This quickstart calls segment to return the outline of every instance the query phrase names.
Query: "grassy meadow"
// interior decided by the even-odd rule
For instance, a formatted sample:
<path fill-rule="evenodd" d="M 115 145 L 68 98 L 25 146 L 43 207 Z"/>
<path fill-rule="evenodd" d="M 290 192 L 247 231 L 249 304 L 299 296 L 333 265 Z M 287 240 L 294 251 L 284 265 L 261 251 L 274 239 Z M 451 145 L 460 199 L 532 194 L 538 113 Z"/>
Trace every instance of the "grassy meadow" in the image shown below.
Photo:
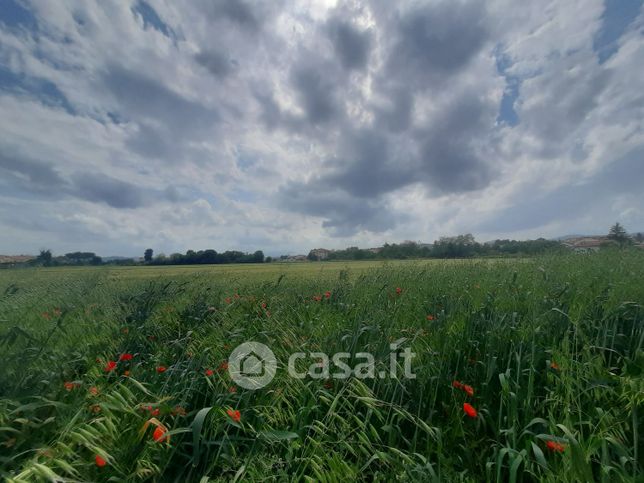
<path fill-rule="evenodd" d="M 171 267 L 75 268 L 0 270 L 0 478 L 12 482 L 55 481 L 449 481 L 606 481 L 638 481 L 643 475 L 644 390 L 644 252 L 618 251 L 586 255 L 560 255 L 533 259 L 322 263 Z M 411 363 L 416 378 L 292 379 L 284 368 L 291 352 L 369 352 L 375 356 L 377 370 L 388 367 L 393 340 L 417 354 Z M 266 387 L 255 392 L 235 386 L 226 369 L 229 354 L 238 344 L 248 341 L 263 342 L 278 358 L 277 377 Z"/>

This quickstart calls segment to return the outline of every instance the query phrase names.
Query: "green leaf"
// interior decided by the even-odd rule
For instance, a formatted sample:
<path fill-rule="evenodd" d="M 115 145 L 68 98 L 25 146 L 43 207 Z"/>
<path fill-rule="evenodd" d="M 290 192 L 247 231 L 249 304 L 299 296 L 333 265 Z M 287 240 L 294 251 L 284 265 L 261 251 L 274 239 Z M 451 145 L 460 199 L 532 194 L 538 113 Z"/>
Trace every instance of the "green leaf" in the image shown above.
<path fill-rule="evenodd" d="M 193 454 L 192 463 L 193 467 L 197 467 L 200 459 L 200 445 L 201 433 L 203 425 L 207 416 L 214 407 L 207 407 L 201 409 L 196 415 L 191 425 L 193 437 Z"/>

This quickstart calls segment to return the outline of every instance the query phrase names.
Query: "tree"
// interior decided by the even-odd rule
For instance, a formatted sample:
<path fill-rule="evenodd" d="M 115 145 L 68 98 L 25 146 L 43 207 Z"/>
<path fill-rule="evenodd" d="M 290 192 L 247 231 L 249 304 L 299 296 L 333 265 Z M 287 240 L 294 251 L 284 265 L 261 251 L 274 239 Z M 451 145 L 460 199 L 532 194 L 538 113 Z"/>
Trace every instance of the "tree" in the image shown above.
<path fill-rule="evenodd" d="M 50 266 L 52 262 L 52 257 L 51 250 L 47 249 L 41 249 L 40 252 L 39 257 L 38 255 L 37 260 L 45 266 Z"/>
<path fill-rule="evenodd" d="M 144 254 L 144 258 L 145 262 L 151 262 L 153 258 L 153 249 L 149 248 L 145 250 Z"/>
<path fill-rule="evenodd" d="M 621 224 L 617 222 L 611 227 L 609 231 L 608 238 L 617 242 L 621 244 L 627 242 L 629 239 L 626 231 Z"/>
<path fill-rule="evenodd" d="M 635 236 L 635 240 L 640 243 L 644 242 L 644 234 L 640 232 L 638 232 Z"/>

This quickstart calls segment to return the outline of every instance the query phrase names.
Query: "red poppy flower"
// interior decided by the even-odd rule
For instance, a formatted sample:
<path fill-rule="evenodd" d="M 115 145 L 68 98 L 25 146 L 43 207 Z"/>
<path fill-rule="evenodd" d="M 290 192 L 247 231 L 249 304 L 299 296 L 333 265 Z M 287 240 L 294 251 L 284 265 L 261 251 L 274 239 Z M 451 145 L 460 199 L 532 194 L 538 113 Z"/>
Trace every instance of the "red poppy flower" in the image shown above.
<path fill-rule="evenodd" d="M 64 386 L 67 391 L 72 391 L 76 386 L 76 384 L 68 381 L 64 383 Z"/>
<path fill-rule="evenodd" d="M 554 370 L 558 370 L 560 369 L 557 363 L 553 361 L 552 361 L 550 365 L 550 369 L 551 368 Z"/>
<path fill-rule="evenodd" d="M 128 353 L 123 353 L 125 354 L 121 354 L 119 358 L 119 361 L 128 361 L 132 360 L 133 356 L 132 354 Z"/>
<path fill-rule="evenodd" d="M 261 306 L 263 309 L 266 309 L 267 305 L 264 301 L 263 303 L 262 301 Z"/>
<path fill-rule="evenodd" d="M 464 385 L 460 382 L 456 380 L 455 379 L 452 383 L 452 386 L 457 389 L 461 389 L 463 386 Z"/>
<path fill-rule="evenodd" d="M 89 391 L 91 395 L 96 396 L 99 394 L 99 389 L 95 386 L 93 386 L 89 388 Z"/>
<path fill-rule="evenodd" d="M 117 364 L 115 361 L 109 360 L 104 368 L 105 372 L 110 372 L 114 370 L 117 366 Z"/>
<path fill-rule="evenodd" d="M 228 388 L 228 392 L 232 394 L 236 393 L 237 391 L 237 387 L 235 386 L 231 386 Z"/>
<path fill-rule="evenodd" d="M 317 302 L 321 301 L 322 300 L 322 296 L 320 295 L 315 295 L 314 297 L 313 295 L 313 300 Z"/>
<path fill-rule="evenodd" d="M 434 320 L 434 316 L 430 314 L 429 313 L 426 317 L 426 318 L 428 321 L 432 321 Z"/>
<path fill-rule="evenodd" d="M 105 459 L 98 455 L 96 455 L 95 458 L 95 462 L 96 466 L 101 467 L 107 466 L 106 465 L 107 463 Z"/>
<path fill-rule="evenodd" d="M 330 291 L 326 291 L 325 294 L 326 299 L 330 299 L 331 295 L 331 292 Z"/>
<path fill-rule="evenodd" d="M 397 294 L 401 294 L 402 292 L 402 288 L 400 287 L 396 287 L 396 292 Z"/>
<path fill-rule="evenodd" d="M 90 406 L 90 410 L 95 414 L 96 414 L 100 413 L 102 409 L 100 405 L 98 404 L 93 404 L 95 405 Z"/>
<path fill-rule="evenodd" d="M 477 410 L 470 404 L 468 403 L 464 403 L 463 405 L 463 409 L 467 416 L 471 418 L 476 418 L 478 414 Z"/>
<path fill-rule="evenodd" d="M 166 429 L 160 426 L 157 426 L 154 431 L 153 434 L 153 440 L 160 443 L 165 441 L 166 439 Z"/>
<path fill-rule="evenodd" d="M 474 394 L 474 390 L 472 387 L 472 386 L 467 385 L 463 385 L 462 388 L 465 393 L 469 396 L 473 396 Z"/>
<path fill-rule="evenodd" d="M 125 370 L 123 373 L 124 378 L 125 377 L 129 377 L 130 373 L 130 371 L 129 370 Z"/>
<path fill-rule="evenodd" d="M 230 297 L 226 297 L 225 299 L 225 303 L 227 304 L 231 304 L 232 303 L 232 299 Z"/>
<path fill-rule="evenodd" d="M 150 408 L 150 414 L 153 416 L 158 416 L 160 413 L 160 409 L 158 408 L 153 408 L 155 409 Z"/>
<path fill-rule="evenodd" d="M 229 366 L 227 361 L 224 361 L 219 365 L 218 370 L 221 371 L 227 371 Z"/>
<path fill-rule="evenodd" d="M 565 449 L 565 445 L 562 444 L 555 441 L 550 440 L 545 443 L 547 447 L 550 451 L 555 452 L 563 453 Z"/>
<path fill-rule="evenodd" d="M 239 410 L 235 410 L 229 409 L 227 411 L 228 416 L 235 422 L 239 422 L 241 417 L 240 411 Z"/>
<path fill-rule="evenodd" d="M 239 299 L 240 297 L 240 295 L 236 293 L 235 292 L 234 297 L 235 299 Z"/>
<path fill-rule="evenodd" d="M 208 376 L 208 377 L 213 375 L 214 373 L 215 372 L 211 369 L 207 369 L 205 372 L 205 375 Z"/>
<path fill-rule="evenodd" d="M 163 373 L 168 369 L 164 366 L 158 366 L 156 369 L 157 373 Z"/>

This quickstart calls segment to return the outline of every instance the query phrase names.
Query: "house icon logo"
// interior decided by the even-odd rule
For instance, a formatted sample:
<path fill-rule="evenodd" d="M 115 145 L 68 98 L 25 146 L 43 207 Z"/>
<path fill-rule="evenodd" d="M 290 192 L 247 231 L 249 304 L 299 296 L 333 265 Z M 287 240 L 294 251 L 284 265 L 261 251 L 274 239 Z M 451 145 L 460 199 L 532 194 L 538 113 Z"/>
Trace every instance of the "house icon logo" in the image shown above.
<path fill-rule="evenodd" d="M 246 389 L 254 390 L 262 388 L 271 382 L 275 375 L 277 366 L 277 362 L 274 353 L 264 344 L 256 342 L 246 342 L 236 347 L 231 354 L 228 360 L 228 370 L 232 379 L 237 385 Z"/>

